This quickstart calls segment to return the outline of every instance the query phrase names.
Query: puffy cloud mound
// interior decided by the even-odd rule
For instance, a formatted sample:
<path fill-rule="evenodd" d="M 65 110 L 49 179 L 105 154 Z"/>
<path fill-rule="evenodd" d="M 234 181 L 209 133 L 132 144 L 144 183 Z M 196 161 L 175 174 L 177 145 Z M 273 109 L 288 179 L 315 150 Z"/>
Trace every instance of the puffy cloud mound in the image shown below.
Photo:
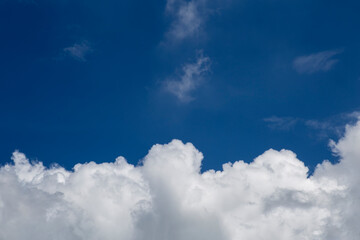
<path fill-rule="evenodd" d="M 291 151 L 285 150 L 278 151 L 270 149 L 250 163 L 240 161 L 224 164 L 222 171 L 201 171 L 202 154 L 190 143 L 185 144 L 178 140 L 174 140 L 168 144 L 153 146 L 140 166 L 132 166 L 122 157 L 117 158 L 115 162 L 98 164 L 92 162 L 84 164 L 77 164 L 71 172 L 57 166 L 45 168 L 41 162 L 31 163 L 21 152 L 14 152 L 12 159 L 13 163 L 0 168 L 0 239 L 55 239 L 152 240 L 202 240 L 236 240 L 240 239 L 287 240 L 292 239 L 327 240 L 340 239 L 347 240 L 358 239 L 360 232 L 358 225 L 360 218 L 360 121 L 356 125 L 347 127 L 344 137 L 337 142 L 330 143 L 334 152 L 340 156 L 340 163 L 333 165 L 326 161 L 318 165 L 313 175 L 308 177 L 308 168 Z"/>

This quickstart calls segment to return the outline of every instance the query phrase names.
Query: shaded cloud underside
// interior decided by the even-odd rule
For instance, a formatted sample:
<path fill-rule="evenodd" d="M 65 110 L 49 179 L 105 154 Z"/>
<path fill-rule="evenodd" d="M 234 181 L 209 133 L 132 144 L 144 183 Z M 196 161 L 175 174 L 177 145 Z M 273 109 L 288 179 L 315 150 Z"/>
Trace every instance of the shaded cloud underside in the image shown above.
<path fill-rule="evenodd" d="M 270 149 L 249 164 L 242 161 L 224 164 L 222 171 L 200 171 L 203 155 L 190 143 L 184 144 L 178 140 L 173 140 L 170 144 L 153 146 L 145 158 L 142 166 L 132 166 L 122 157 L 117 158 L 115 162 L 98 164 L 93 162 L 75 165 L 73 172 L 57 166 L 47 169 L 40 163 L 30 163 L 23 153 L 14 152 L 12 159 L 14 163 L 0 167 L 0 239 L 124 239 L 184 240 L 193 239 L 235 240 L 240 239 L 315 239 L 328 240 L 332 239 L 355 240 L 359 237 L 360 205 L 360 122 L 353 126 L 348 126 L 344 137 L 332 145 L 334 153 L 340 156 L 340 163 L 333 165 L 326 161 L 318 165 L 313 175 L 308 177 L 308 170 L 302 161 L 298 160 L 293 152 L 286 150 L 277 151 Z"/>

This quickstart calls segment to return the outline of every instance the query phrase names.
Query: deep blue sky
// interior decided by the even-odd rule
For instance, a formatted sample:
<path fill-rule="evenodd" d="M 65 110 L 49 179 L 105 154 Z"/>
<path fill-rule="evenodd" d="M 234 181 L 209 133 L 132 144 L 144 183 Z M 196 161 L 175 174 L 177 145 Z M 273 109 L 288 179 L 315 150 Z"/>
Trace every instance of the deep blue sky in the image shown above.
<path fill-rule="evenodd" d="M 260 0 L 228 1 L 209 0 L 177 1 L 179 6 L 170 11 L 166 9 L 166 1 L 88 0 L 34 0 L 30 1 L 0 0 L 0 163 L 9 162 L 11 154 L 16 148 L 25 153 L 32 159 L 38 159 L 48 165 L 55 162 L 68 168 L 79 162 L 97 161 L 112 161 L 119 155 L 126 157 L 130 163 L 137 163 L 155 143 L 166 143 L 175 138 L 191 142 L 206 156 L 202 167 L 219 169 L 224 162 L 239 160 L 250 161 L 269 148 L 293 150 L 311 168 L 324 159 L 335 160 L 328 148 L 328 138 L 338 139 L 338 130 L 352 118 L 347 115 L 359 109 L 360 96 L 360 25 L 360 1 L 310 0 Z M 183 101 L 163 87 L 169 78 L 181 81 L 183 67 L 194 62 L 201 54 L 211 60 L 210 68 L 198 76 L 202 81 L 188 93 L 193 101 Z M 200 27 L 183 39 L 177 39 L 169 34 L 176 23 L 179 7 L 190 2 L 197 4 L 197 18 L 201 22 Z M 301 66 L 296 68 L 296 58 Z"/>

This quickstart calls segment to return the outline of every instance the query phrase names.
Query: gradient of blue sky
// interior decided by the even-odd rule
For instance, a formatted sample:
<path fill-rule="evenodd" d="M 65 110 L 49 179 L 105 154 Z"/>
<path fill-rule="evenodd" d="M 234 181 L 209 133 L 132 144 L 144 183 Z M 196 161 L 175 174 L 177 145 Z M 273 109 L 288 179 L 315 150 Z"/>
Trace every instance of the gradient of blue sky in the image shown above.
<path fill-rule="evenodd" d="M 326 158 L 333 159 L 327 145 L 329 137 L 336 138 L 338 129 L 350 120 L 349 114 L 359 109 L 360 63 L 359 2 L 355 1 L 316 1 L 312 0 L 238 1 L 194 0 L 183 3 L 196 3 L 197 10 L 189 25 L 178 17 L 178 6 L 166 7 L 166 1 L 86 1 L 74 0 L 28 1 L 0 0 L 0 163 L 8 162 L 14 149 L 22 150 L 32 159 L 36 158 L 48 164 L 56 162 L 68 168 L 84 159 L 98 162 L 109 161 L 122 154 L 131 163 L 137 163 L 154 143 L 167 143 L 174 138 L 192 142 L 205 155 L 204 168 L 219 168 L 222 163 L 242 159 L 248 162 L 269 148 L 293 150 L 310 167 Z M 163 86 L 170 81 L 181 81 L 189 76 L 196 83 L 185 102 Z M 209 58 L 210 64 L 205 68 L 194 68 L 194 64 L 202 57 Z M 190 31 L 177 35 L 172 32 L 195 27 Z"/>

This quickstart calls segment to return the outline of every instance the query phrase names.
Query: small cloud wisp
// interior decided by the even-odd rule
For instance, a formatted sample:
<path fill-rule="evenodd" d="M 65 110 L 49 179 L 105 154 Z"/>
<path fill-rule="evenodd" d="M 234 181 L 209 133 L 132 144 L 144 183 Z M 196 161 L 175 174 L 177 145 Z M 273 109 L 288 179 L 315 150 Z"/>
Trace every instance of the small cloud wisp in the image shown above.
<path fill-rule="evenodd" d="M 93 50 L 90 45 L 87 41 L 84 41 L 80 43 L 76 43 L 69 47 L 64 48 L 63 51 L 66 54 L 70 56 L 76 60 L 84 62 L 88 60 L 86 59 L 87 55 L 93 51 Z"/>
<path fill-rule="evenodd" d="M 200 54 L 195 62 L 185 64 L 182 68 L 182 74 L 177 77 L 168 79 L 163 82 L 163 86 L 166 91 L 176 96 L 179 101 L 186 103 L 195 99 L 191 96 L 191 92 L 195 90 L 202 84 L 204 75 L 210 71 L 210 67 L 211 61 L 209 57 L 204 56 Z"/>
<path fill-rule="evenodd" d="M 312 74 L 318 72 L 326 72 L 333 68 L 338 61 L 338 59 L 333 58 L 343 52 L 341 51 L 343 50 L 327 50 L 329 51 L 325 51 L 304 56 L 297 57 L 293 62 L 293 66 L 296 71 L 301 74 Z"/>

